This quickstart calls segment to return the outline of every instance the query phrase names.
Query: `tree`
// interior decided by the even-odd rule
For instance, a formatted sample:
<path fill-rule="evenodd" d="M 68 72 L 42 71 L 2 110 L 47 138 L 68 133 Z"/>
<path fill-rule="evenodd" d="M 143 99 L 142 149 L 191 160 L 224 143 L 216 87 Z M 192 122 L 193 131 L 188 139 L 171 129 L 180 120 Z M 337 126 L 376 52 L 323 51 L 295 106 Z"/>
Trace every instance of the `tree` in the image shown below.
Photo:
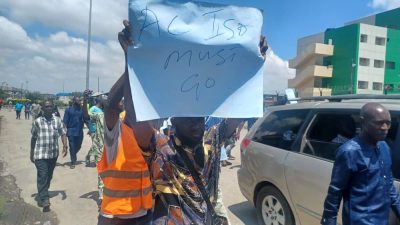
<path fill-rule="evenodd" d="M 40 92 L 29 92 L 26 94 L 26 98 L 31 100 L 32 102 L 41 101 L 43 100 L 43 98 Z"/>
<path fill-rule="evenodd" d="M 7 93 L 2 90 L 0 90 L 0 98 L 2 99 L 6 99 L 9 95 Z"/>

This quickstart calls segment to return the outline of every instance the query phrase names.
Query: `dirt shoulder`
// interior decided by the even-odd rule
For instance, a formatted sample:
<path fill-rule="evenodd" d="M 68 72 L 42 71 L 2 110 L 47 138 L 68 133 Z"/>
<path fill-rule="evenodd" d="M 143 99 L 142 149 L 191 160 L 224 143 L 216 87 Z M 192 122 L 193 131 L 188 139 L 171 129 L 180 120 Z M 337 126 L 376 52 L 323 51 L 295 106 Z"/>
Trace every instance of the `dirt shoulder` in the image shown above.
<path fill-rule="evenodd" d="M 15 177 L 11 175 L 4 175 L 5 168 L 4 163 L 0 161 L 0 225 L 23 225 L 27 224 L 44 225 L 54 225 L 59 224 L 56 214 L 53 212 L 47 213 L 43 213 L 39 208 L 29 204 L 25 203 L 21 197 L 21 189 L 17 186 Z M 2 130 L 2 124 L 4 123 L 3 116 L 0 116 L 0 136 L 5 133 Z"/>

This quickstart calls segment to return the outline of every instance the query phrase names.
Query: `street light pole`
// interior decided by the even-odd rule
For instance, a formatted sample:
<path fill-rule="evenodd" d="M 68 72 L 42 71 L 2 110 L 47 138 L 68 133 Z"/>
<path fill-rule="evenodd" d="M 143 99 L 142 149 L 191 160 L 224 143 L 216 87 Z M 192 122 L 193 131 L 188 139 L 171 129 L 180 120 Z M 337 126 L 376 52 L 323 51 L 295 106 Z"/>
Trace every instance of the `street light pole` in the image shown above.
<path fill-rule="evenodd" d="M 354 61 L 354 58 L 352 58 L 351 67 L 350 82 L 350 94 L 354 94 L 354 87 L 353 83 L 354 83 L 353 79 L 354 73 L 354 69 L 356 65 Z"/>
<path fill-rule="evenodd" d="M 91 35 L 91 24 L 92 6 L 92 0 L 90 0 L 89 17 L 88 35 L 88 40 L 87 53 L 87 57 L 86 74 L 86 89 L 89 89 L 89 80 L 90 62 L 90 53 Z"/>

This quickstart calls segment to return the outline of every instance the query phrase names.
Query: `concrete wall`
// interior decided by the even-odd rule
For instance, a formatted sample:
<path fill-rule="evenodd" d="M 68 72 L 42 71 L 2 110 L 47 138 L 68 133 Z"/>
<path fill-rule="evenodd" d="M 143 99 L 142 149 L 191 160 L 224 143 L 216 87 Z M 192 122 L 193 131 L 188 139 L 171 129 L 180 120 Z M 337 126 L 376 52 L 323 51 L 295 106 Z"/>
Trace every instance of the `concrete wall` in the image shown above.
<path fill-rule="evenodd" d="M 298 55 L 306 48 L 310 45 L 314 43 L 324 43 L 324 32 L 320 32 L 322 33 L 319 33 L 302 38 L 298 40 L 297 45 L 297 55 Z"/>

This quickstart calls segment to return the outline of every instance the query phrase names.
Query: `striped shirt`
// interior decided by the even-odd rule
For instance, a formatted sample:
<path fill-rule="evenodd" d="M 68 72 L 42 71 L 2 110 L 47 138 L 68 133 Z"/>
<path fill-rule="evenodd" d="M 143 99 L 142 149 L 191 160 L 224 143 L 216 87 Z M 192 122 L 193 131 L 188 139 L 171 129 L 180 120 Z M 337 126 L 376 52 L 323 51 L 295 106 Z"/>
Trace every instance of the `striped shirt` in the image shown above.
<path fill-rule="evenodd" d="M 31 133 L 32 137 L 36 138 L 36 142 L 34 150 L 34 160 L 41 159 L 46 159 L 57 158 L 59 153 L 59 148 L 58 139 L 61 135 L 65 135 L 66 131 L 65 127 L 60 118 L 53 115 L 49 121 L 43 116 L 38 117 L 33 123 Z"/>

